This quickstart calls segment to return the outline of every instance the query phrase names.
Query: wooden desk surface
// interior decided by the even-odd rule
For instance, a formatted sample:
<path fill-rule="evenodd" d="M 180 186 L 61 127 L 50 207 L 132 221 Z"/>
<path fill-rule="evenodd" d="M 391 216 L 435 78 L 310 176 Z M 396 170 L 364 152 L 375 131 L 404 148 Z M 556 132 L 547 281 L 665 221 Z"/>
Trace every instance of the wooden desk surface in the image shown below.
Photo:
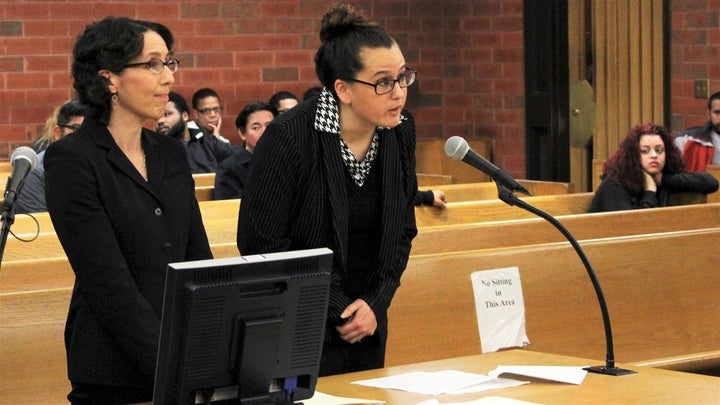
<path fill-rule="evenodd" d="M 572 357 L 547 354 L 518 349 L 486 354 L 434 361 L 320 378 L 316 390 L 330 395 L 386 401 L 387 404 L 416 404 L 429 399 L 436 399 L 441 403 L 468 401 L 486 396 L 498 396 L 542 404 L 604 404 L 613 403 L 636 404 L 720 404 L 720 378 L 645 367 L 617 365 L 634 370 L 637 374 L 616 377 L 589 373 L 581 385 L 576 385 L 551 382 L 520 376 L 502 376 L 515 379 L 529 381 L 526 385 L 472 394 L 431 396 L 350 384 L 355 381 L 405 373 L 413 371 L 426 371 L 455 370 L 485 374 L 500 365 L 538 365 L 583 366 L 604 364 L 604 361 L 590 360 Z"/>

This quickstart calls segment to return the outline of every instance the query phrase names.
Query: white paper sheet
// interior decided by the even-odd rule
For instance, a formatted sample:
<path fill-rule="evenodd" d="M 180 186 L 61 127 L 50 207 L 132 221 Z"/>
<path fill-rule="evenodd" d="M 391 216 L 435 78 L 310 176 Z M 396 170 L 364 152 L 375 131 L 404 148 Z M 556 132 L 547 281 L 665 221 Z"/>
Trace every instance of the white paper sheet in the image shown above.
<path fill-rule="evenodd" d="M 439 395 L 485 382 L 493 378 L 484 375 L 451 370 L 445 370 L 436 372 L 413 372 L 392 376 L 353 382 L 353 384 L 389 389 L 394 389 L 428 395 Z"/>
<path fill-rule="evenodd" d="M 494 352 L 502 348 L 523 347 L 530 343 L 526 333 L 525 310 L 519 270 L 516 266 L 498 269 L 472 272 L 471 277 L 475 300 L 476 313 L 482 349 L 483 353 Z"/>
<path fill-rule="evenodd" d="M 388 377 L 352 382 L 356 384 L 387 389 L 394 389 L 427 395 L 456 394 L 471 393 L 503 388 L 526 384 L 528 382 L 502 378 L 491 377 L 483 375 L 452 370 L 445 370 L 436 372 L 412 372 Z"/>
<path fill-rule="evenodd" d="M 509 373 L 543 379 L 579 385 L 582 383 L 588 372 L 581 367 L 571 366 L 499 366 L 488 373 L 489 376 L 496 377 L 504 373 Z"/>

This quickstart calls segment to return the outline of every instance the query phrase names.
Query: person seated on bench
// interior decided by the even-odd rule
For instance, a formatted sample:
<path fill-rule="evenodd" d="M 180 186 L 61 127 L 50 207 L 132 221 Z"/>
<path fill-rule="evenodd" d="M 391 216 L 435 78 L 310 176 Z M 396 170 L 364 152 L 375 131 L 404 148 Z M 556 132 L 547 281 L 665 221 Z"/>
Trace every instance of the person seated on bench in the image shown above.
<path fill-rule="evenodd" d="M 214 188 L 214 199 L 217 200 L 242 198 L 244 188 L 252 159 L 252 155 L 256 144 L 271 121 L 279 115 L 279 111 L 273 104 L 262 101 L 255 101 L 246 105 L 236 118 L 235 123 L 237 132 L 243 141 L 243 146 L 239 148 L 231 155 L 220 163 L 216 172 Z"/>
<path fill-rule="evenodd" d="M 632 127 L 614 155 L 607 160 L 603 168 L 602 182 L 597 190 L 587 212 L 602 212 L 666 206 L 668 194 L 675 192 L 695 192 L 707 194 L 718 190 L 718 181 L 708 173 L 690 173 L 685 170 L 680 151 L 675 144 L 667 129 L 659 125 L 648 123 Z"/>

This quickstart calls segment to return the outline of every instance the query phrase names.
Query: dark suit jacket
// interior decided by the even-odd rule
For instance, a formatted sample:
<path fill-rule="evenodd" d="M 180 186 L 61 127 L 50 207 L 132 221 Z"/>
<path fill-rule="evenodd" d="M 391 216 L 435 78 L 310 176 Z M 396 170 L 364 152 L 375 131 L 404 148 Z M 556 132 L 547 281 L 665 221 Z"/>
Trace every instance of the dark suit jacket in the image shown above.
<path fill-rule="evenodd" d="M 216 171 L 213 194 L 214 200 L 233 199 L 242 198 L 244 186 L 247 181 L 252 155 L 244 146 L 236 150 L 231 156 L 220 162 Z"/>
<path fill-rule="evenodd" d="M 257 144 L 253 154 L 253 162 L 241 207 L 238 229 L 238 246 L 241 254 L 251 254 L 322 247 L 327 247 L 334 251 L 334 263 L 328 313 L 330 323 L 338 320 L 341 312 L 354 300 L 346 295 L 342 287 L 348 248 L 348 229 L 349 207 L 347 198 L 344 166 L 337 134 L 316 131 L 313 126 L 317 99 L 295 107 L 277 118 L 269 125 Z M 370 305 L 378 319 L 378 331 L 382 340 L 386 338 L 386 313 L 407 263 L 412 241 L 417 232 L 414 201 L 417 190 L 417 180 L 415 170 L 415 131 L 414 122 L 408 113 L 403 113 L 408 119 L 395 128 L 383 130 L 381 134 L 378 161 L 382 168 L 382 218 L 378 264 L 372 271 L 369 284 L 362 298 Z"/>
<path fill-rule="evenodd" d="M 81 129 L 51 145 L 45 154 L 46 198 L 51 219 L 76 276 L 65 332 L 69 379 L 73 382 L 131 387 L 150 387 L 153 383 L 165 275 L 167 263 L 212 257 L 199 209 L 194 193 L 194 184 L 183 146 L 176 140 L 144 129 L 142 133 L 142 144 L 145 151 L 149 182 L 145 181 L 117 145 L 106 127 L 87 117 Z"/>

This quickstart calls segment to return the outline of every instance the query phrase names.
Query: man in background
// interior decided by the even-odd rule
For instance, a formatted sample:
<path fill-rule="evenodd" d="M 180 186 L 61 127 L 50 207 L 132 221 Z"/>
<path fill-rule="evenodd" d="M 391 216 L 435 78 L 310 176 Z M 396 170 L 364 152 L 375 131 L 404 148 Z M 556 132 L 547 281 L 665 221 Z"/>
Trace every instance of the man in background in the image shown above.
<path fill-rule="evenodd" d="M 45 174 L 43 162 L 46 147 L 51 143 L 73 132 L 79 128 L 84 120 L 85 110 L 76 100 L 71 99 L 56 110 L 51 117 L 48 118 L 48 122 L 55 122 L 55 125 L 48 125 L 44 135 L 36 143 L 39 150 L 38 157 L 38 164 L 28 175 L 24 180 L 24 184 L 19 194 L 14 206 L 15 213 L 22 213 L 43 212 L 47 211 L 45 196 Z M 43 139 L 45 142 L 38 142 Z"/>
<path fill-rule="evenodd" d="M 702 126 L 689 129 L 675 137 L 674 142 L 682 152 L 682 156 L 686 169 L 691 172 L 706 172 L 708 164 L 720 164 L 720 92 L 716 92 L 709 97 L 708 102 L 708 122 Z"/>
<path fill-rule="evenodd" d="M 191 100 L 193 108 L 195 112 L 193 121 L 188 122 L 188 126 L 192 129 L 198 129 L 209 137 L 211 135 L 227 144 L 229 141 L 221 135 L 222 115 L 223 109 L 219 95 L 213 88 L 201 88 L 194 93 Z"/>
<path fill-rule="evenodd" d="M 156 131 L 161 134 L 170 136 L 182 142 L 185 146 L 192 173 L 212 173 L 216 171 L 219 163 L 233 153 L 233 148 L 229 143 L 221 141 L 212 135 L 207 136 L 199 129 L 188 126 L 189 110 L 187 102 L 179 93 L 170 92 L 164 115 L 156 122 Z"/>

